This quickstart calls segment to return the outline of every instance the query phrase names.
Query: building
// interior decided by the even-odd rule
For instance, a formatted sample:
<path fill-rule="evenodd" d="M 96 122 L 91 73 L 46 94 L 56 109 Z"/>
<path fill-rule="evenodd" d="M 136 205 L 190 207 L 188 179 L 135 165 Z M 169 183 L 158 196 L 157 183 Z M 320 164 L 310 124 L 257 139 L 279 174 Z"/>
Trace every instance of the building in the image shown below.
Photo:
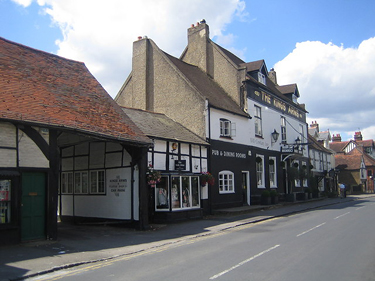
<path fill-rule="evenodd" d="M 160 171 L 160 176 L 156 183 L 151 181 L 149 185 L 149 206 L 150 204 L 149 213 L 150 219 L 154 222 L 159 222 L 172 221 L 191 218 L 203 218 L 203 208 L 208 208 L 208 184 L 201 184 L 200 174 L 207 172 L 208 166 L 208 143 L 203 139 L 163 114 L 129 108 L 123 108 L 124 111 L 131 119 L 153 142 L 154 146 L 149 148 L 148 155 L 148 164 L 151 170 L 155 170 Z"/>
<path fill-rule="evenodd" d="M 332 161 L 334 162 L 334 152 L 324 147 L 317 139 L 310 135 L 309 136 L 309 154 L 311 169 L 310 168 L 312 178 L 311 179 L 310 188 L 319 190 L 319 192 L 332 192 L 337 191 L 336 184 L 337 186 L 337 179 L 336 174 L 334 170 L 334 163 L 332 166 Z"/>
<path fill-rule="evenodd" d="M 335 153 L 336 169 L 340 172 L 338 176 L 339 177 L 339 181 L 345 184 L 348 192 L 361 193 L 374 193 L 374 171 L 375 173 L 374 142 L 372 139 L 368 140 L 363 140 L 361 132 L 355 132 L 353 140 L 346 141 L 342 141 L 340 134 L 333 135 L 330 147 Z"/>
<path fill-rule="evenodd" d="M 188 45 L 179 59 L 165 53 L 149 38 L 141 38 L 133 44 L 133 52 L 132 71 L 115 99 L 122 106 L 162 113 L 179 123 L 209 143 L 208 170 L 216 178 L 215 183 L 209 190 L 209 206 L 214 209 L 259 203 L 260 196 L 266 190 L 274 190 L 280 193 L 292 193 L 303 190 L 304 186 L 297 180 L 288 180 L 286 170 L 289 166 L 296 165 L 301 167 L 308 162 L 306 110 L 296 102 L 299 94 L 295 84 L 290 87 L 279 86 L 271 80 L 264 61 L 246 63 L 209 39 L 209 26 L 203 21 L 188 29 Z M 276 72 L 271 73 L 276 79 Z"/>
<path fill-rule="evenodd" d="M 147 152 L 152 143 L 135 125 L 105 91 L 91 74 L 83 63 L 70 60 L 34 49 L 0 38 L 0 206 L 0 244 L 7 244 L 38 239 L 57 239 L 58 218 L 75 220 L 114 219 L 138 222 L 141 227 L 146 227 L 148 223 L 147 213 L 143 212 L 142 206 L 148 207 L 147 197 L 142 202 L 142 194 L 147 188 L 146 182 Z"/>
<path fill-rule="evenodd" d="M 330 148 L 331 135 L 329 130 L 325 131 L 319 131 L 319 124 L 315 121 L 310 124 L 309 131 L 309 155 L 312 175 L 311 184 L 311 188 L 314 189 L 317 187 L 320 192 L 337 192 L 337 170 L 335 170 L 335 152 L 332 150 Z"/>

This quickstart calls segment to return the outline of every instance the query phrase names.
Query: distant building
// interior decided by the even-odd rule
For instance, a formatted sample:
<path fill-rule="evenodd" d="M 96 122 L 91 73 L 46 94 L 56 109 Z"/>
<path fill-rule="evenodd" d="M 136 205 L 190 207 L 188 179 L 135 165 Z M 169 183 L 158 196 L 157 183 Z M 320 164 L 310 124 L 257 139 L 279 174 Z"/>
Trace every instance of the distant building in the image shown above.
<path fill-rule="evenodd" d="M 335 151 L 336 169 L 340 171 L 338 176 L 340 181 L 345 184 L 348 191 L 351 192 L 355 192 L 374 193 L 374 175 L 375 169 L 374 146 L 374 142 L 372 139 L 368 140 L 363 140 L 362 133 L 358 131 L 359 132 L 355 132 L 354 139 L 347 141 L 342 141 L 340 134 L 333 135 L 332 140 L 330 144 L 330 148 Z"/>

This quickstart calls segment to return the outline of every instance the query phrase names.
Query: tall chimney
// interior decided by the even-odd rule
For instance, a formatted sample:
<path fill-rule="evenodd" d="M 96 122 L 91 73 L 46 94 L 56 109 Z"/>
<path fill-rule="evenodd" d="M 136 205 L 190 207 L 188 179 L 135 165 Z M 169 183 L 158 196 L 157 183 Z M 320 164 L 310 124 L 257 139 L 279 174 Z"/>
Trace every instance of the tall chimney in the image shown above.
<path fill-rule="evenodd" d="M 181 58 L 185 62 L 197 66 L 205 72 L 209 74 L 209 56 L 208 52 L 209 32 L 209 27 L 204 20 L 202 20 L 194 26 L 193 24 L 188 30 L 188 45 L 184 53 Z"/>
<path fill-rule="evenodd" d="M 332 138 L 332 142 L 341 142 L 341 135 L 340 134 L 336 134 L 336 137 L 333 133 Z"/>
<path fill-rule="evenodd" d="M 354 140 L 357 141 L 362 141 L 363 137 L 362 139 L 362 135 L 360 131 L 356 132 L 355 131 Z"/>
<path fill-rule="evenodd" d="M 270 80 L 276 85 L 278 85 L 277 83 L 277 79 L 276 72 L 273 67 L 272 69 L 271 67 L 271 69 L 268 74 Z"/>
<path fill-rule="evenodd" d="M 315 120 L 315 124 L 313 120 L 311 125 L 310 123 L 310 128 L 316 128 L 316 129 L 319 133 L 319 125 Z"/>

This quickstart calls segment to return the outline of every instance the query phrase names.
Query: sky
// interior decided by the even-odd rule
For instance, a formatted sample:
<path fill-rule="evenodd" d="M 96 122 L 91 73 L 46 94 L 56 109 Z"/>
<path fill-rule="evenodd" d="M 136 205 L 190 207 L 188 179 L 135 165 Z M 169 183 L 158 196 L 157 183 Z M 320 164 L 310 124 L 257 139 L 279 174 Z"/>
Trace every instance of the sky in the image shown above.
<path fill-rule="evenodd" d="M 0 37 L 37 49 L 71 59 L 84 62 L 90 71 L 106 90 L 114 98 L 131 71 L 132 63 L 132 44 L 140 36 L 146 36 L 151 39 L 164 51 L 176 57 L 180 56 L 187 44 L 187 28 L 204 18 L 210 28 L 210 36 L 213 41 L 232 52 L 247 62 L 264 59 L 268 70 L 275 68 L 278 85 L 297 83 L 300 95 L 298 102 L 305 105 L 308 112 L 307 123 L 318 122 L 321 131 L 329 130 L 332 135 L 340 134 L 343 140 L 353 139 L 354 132 L 361 131 L 364 139 L 375 139 L 375 0 L 269 0 L 265 1 L 253 0 L 104 0 L 0 0 Z"/>

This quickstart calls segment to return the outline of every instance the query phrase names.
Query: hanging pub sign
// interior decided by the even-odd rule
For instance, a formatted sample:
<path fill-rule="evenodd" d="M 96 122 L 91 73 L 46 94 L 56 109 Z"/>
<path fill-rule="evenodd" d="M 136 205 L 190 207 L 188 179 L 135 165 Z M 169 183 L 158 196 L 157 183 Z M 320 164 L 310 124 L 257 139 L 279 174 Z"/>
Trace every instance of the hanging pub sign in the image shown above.
<path fill-rule="evenodd" d="M 186 160 L 175 160 L 175 170 L 186 170 Z"/>

